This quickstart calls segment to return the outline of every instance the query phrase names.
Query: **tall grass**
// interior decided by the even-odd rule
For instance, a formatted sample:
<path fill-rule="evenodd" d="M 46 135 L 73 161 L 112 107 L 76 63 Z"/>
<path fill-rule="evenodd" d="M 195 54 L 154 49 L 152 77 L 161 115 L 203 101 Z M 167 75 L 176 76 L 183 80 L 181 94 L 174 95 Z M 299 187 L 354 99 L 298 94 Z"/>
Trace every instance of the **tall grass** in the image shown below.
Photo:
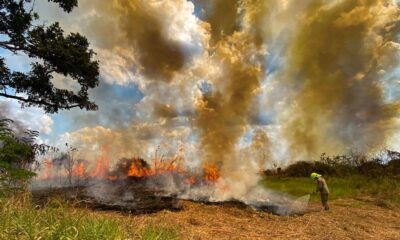
<path fill-rule="evenodd" d="M 30 198 L 26 195 L 20 194 L 15 196 L 0 198 L 0 240 L 17 239 L 38 239 L 45 240 L 49 239 L 88 240 L 105 239 L 110 240 L 129 239 L 152 240 L 174 240 L 178 239 L 178 232 L 172 228 L 159 227 L 151 225 L 146 227 L 142 230 L 136 230 L 129 226 L 131 222 L 122 220 L 127 220 L 129 219 L 115 218 L 98 213 L 94 213 L 87 209 L 73 208 L 64 201 L 55 199 L 49 201 L 46 205 L 41 207 L 32 205 Z"/>
<path fill-rule="evenodd" d="M 125 239 L 126 235 L 117 222 L 103 217 L 93 216 L 89 216 L 82 211 L 70 208 L 61 202 L 53 201 L 43 208 L 36 208 L 31 203 L 29 198 L 13 197 L 9 198 L 0 198 L 0 239 L 84 239 Z"/>
<path fill-rule="evenodd" d="M 331 192 L 330 197 L 332 199 L 362 196 L 369 196 L 389 201 L 396 204 L 400 204 L 400 180 L 391 177 L 371 178 L 359 175 L 354 175 L 347 177 L 334 177 L 326 178 L 328 186 Z M 315 182 L 309 178 L 295 177 L 267 177 L 262 180 L 262 185 L 267 188 L 288 194 L 295 197 L 299 197 L 309 193 L 315 190 L 316 186 Z M 319 201 L 319 196 L 313 196 L 312 200 Z"/>

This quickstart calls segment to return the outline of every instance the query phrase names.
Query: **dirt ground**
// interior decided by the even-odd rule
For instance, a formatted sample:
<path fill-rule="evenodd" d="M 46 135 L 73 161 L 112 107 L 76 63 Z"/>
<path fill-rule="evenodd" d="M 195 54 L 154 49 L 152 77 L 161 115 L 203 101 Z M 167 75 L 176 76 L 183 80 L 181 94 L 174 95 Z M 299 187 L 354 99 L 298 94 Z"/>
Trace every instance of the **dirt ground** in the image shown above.
<path fill-rule="evenodd" d="M 127 216 L 116 213 L 107 213 L 119 218 L 123 218 L 127 225 L 135 229 L 140 229 L 148 225 L 171 227 L 177 228 L 183 239 L 400 239 L 400 209 L 386 206 L 378 206 L 377 201 L 369 199 L 340 199 L 331 202 L 331 210 L 327 212 L 321 210 L 320 204 L 311 203 L 306 214 L 302 216 L 282 217 L 234 205 L 210 205 L 183 201 L 184 210 L 179 212 L 173 212 L 166 210 L 152 214 Z"/>

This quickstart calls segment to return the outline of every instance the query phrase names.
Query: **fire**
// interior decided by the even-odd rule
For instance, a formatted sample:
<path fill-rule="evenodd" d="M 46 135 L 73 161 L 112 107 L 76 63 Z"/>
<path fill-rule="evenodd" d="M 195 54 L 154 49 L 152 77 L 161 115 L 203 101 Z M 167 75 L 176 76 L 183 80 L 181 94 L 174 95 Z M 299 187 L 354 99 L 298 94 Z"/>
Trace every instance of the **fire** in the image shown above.
<path fill-rule="evenodd" d="M 86 168 L 84 164 L 85 163 L 79 163 L 74 167 L 73 172 L 73 176 L 79 177 L 82 178 L 84 177 Z"/>
<path fill-rule="evenodd" d="M 198 183 L 198 181 L 196 177 L 195 176 L 191 176 L 187 178 L 186 177 L 185 183 L 189 185 L 194 185 Z"/>
<path fill-rule="evenodd" d="M 107 154 L 106 148 L 102 146 L 102 150 L 101 154 L 97 160 L 96 166 L 94 170 L 91 172 L 90 172 L 89 176 L 95 178 L 99 178 L 103 179 L 107 178 L 108 173 L 109 169 L 109 160 Z"/>
<path fill-rule="evenodd" d="M 45 179 L 51 179 L 53 174 L 52 173 L 54 165 L 53 162 L 52 162 L 48 160 L 44 160 L 44 168 L 45 166 L 44 172 L 42 178 Z"/>
<path fill-rule="evenodd" d="M 179 165 L 175 159 L 174 159 L 170 161 L 155 161 L 154 165 L 154 169 L 157 175 L 158 174 L 159 174 L 167 172 L 182 172 L 184 171 L 182 167 Z"/>
<path fill-rule="evenodd" d="M 220 177 L 220 174 L 219 169 L 216 165 L 212 164 L 207 164 L 203 166 L 204 175 L 204 179 L 206 182 L 213 183 L 217 181 Z"/>
<path fill-rule="evenodd" d="M 117 176 L 108 176 L 107 179 L 111 181 L 115 181 L 119 179 L 118 178 Z"/>
<path fill-rule="evenodd" d="M 183 162 L 183 154 L 177 155 L 171 158 L 166 158 L 160 157 L 156 154 L 151 164 L 138 157 L 134 157 L 130 159 L 124 159 L 117 167 L 112 170 L 110 168 L 110 161 L 108 155 L 107 149 L 103 146 L 95 164 L 90 170 L 84 162 L 78 161 L 73 167 L 72 172 L 72 176 L 78 179 L 102 179 L 111 181 L 115 181 L 120 179 L 124 179 L 128 177 L 137 178 L 146 178 L 169 173 L 179 174 L 184 177 L 184 182 L 189 185 L 206 184 L 214 184 L 220 179 L 220 171 L 218 166 L 214 164 L 207 164 L 203 166 L 203 174 L 200 175 L 185 168 Z M 56 174 L 61 177 L 67 177 L 66 172 L 60 170 L 54 172 L 52 161 L 46 160 L 44 163 L 45 170 L 42 178 L 47 180 L 55 176 L 52 175 Z"/>
<path fill-rule="evenodd" d="M 175 159 L 168 161 L 155 160 L 153 165 L 152 167 L 148 165 L 145 161 L 139 158 L 133 158 L 130 164 L 129 170 L 127 175 L 130 177 L 148 177 L 156 175 L 161 174 L 172 172 L 178 172 L 180 173 L 184 171 L 183 169 Z"/>
<path fill-rule="evenodd" d="M 145 163 L 142 159 L 138 158 L 133 158 L 128 172 L 128 176 L 131 177 L 144 177 L 153 175 L 153 171 L 147 167 L 146 168 Z"/>

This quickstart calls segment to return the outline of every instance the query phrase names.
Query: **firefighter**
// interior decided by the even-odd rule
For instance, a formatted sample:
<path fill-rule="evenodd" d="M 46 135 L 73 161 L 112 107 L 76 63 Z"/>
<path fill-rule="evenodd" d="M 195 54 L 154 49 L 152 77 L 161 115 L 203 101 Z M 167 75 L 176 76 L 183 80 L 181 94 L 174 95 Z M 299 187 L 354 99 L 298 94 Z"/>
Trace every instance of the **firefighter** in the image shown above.
<path fill-rule="evenodd" d="M 328 211 L 329 209 L 328 201 L 329 195 L 329 190 L 326 182 L 324 178 L 320 174 L 313 172 L 315 173 L 311 173 L 310 177 L 314 180 L 315 180 L 317 185 L 316 190 L 316 191 L 312 193 L 318 193 L 319 191 L 321 198 L 321 202 L 324 208 L 324 210 Z"/>

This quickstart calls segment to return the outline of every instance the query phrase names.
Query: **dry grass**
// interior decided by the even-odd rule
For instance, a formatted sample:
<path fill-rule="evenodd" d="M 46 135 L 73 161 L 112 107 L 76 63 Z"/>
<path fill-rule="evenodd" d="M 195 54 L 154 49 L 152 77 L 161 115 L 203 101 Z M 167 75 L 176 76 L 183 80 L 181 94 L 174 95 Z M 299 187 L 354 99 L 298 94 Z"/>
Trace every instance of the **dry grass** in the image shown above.
<path fill-rule="evenodd" d="M 61 207 L 47 206 L 53 208 L 61 216 L 73 217 L 75 214 L 93 222 L 106 220 L 113 225 L 109 233 L 114 233 L 115 238 L 108 239 L 240 239 L 400 239 L 400 208 L 394 208 L 390 209 L 377 203 L 378 199 L 370 198 L 355 198 L 336 199 L 331 202 L 332 210 L 328 212 L 320 211 L 321 207 L 318 203 L 313 202 L 305 215 L 292 217 L 281 217 L 232 204 L 212 205 L 183 201 L 184 210 L 179 212 L 173 212 L 165 210 L 154 214 L 132 215 L 109 211 L 95 211 L 88 209 L 65 206 Z M 46 216 L 39 213 L 47 210 L 38 210 L 34 215 L 37 221 Z M 20 234 L 18 239 L 29 239 L 24 237 Z M 116 234 L 116 229 L 123 232 Z M 68 239 L 81 239 L 72 237 Z M 105 234 L 112 237 L 113 234 Z M 42 239 L 51 239 L 46 237 Z M 78 228 L 83 226 L 77 225 Z"/>
<path fill-rule="evenodd" d="M 126 216 L 116 213 L 104 213 L 115 218 L 123 218 L 126 225 L 134 229 L 144 229 L 149 226 L 155 226 L 170 229 L 177 229 L 181 239 L 400 239 L 400 210 L 379 207 L 368 199 L 338 199 L 331 203 L 332 210 L 328 212 L 320 211 L 321 207 L 316 203 L 312 203 L 305 215 L 293 217 L 280 217 L 263 212 L 255 211 L 249 208 L 241 208 L 231 205 L 207 205 L 190 202 L 184 202 L 185 209 L 180 212 L 163 211 L 155 214 L 134 216 Z"/>

